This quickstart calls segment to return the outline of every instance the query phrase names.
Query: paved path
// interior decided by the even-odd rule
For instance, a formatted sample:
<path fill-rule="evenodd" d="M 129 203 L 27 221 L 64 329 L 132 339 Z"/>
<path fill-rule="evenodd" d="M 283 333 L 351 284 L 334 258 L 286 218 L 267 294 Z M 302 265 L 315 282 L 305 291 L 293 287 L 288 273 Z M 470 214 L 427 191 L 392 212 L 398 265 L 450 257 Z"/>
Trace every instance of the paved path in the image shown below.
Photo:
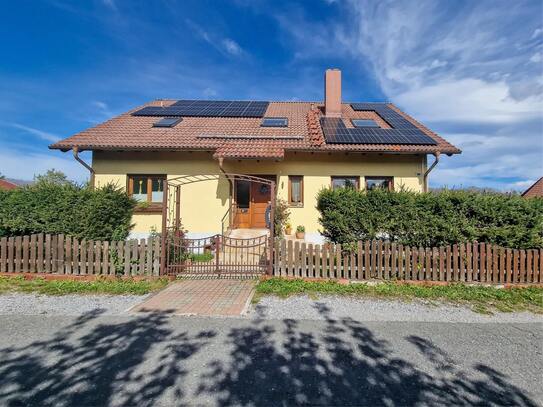
<path fill-rule="evenodd" d="M 253 294 L 256 280 L 223 279 L 188 279 L 173 283 L 132 309 L 132 312 L 154 312 L 159 311 L 172 313 L 178 315 L 221 316 L 239 316 L 246 312 Z"/>
<path fill-rule="evenodd" d="M 543 329 L 540 324 L 380 322 L 363 322 L 350 318 L 334 318 L 326 307 L 318 306 L 322 320 L 175 317 L 164 313 L 115 316 L 104 316 L 97 312 L 81 316 L 0 316 L 0 405 L 106 406 L 129 405 L 147 406 L 202 405 L 284 406 L 297 404 L 378 406 L 447 405 L 503 405 L 532 406 L 541 405 L 543 398 L 541 378 Z"/>

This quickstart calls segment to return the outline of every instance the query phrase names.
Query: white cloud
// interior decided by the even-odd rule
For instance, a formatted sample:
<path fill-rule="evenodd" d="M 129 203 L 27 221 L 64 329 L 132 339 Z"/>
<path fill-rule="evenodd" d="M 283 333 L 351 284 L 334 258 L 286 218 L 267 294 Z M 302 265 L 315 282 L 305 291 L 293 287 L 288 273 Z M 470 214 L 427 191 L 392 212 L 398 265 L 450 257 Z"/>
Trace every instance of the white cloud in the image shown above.
<path fill-rule="evenodd" d="M 510 123 L 519 122 L 540 117 L 543 106 L 543 102 L 540 97 L 532 96 L 520 101 L 515 100 L 509 96 L 510 89 L 504 81 L 493 82 L 470 78 L 456 79 L 449 79 L 444 78 L 440 82 L 414 87 L 393 96 L 395 102 L 407 108 L 411 114 L 426 122 L 438 122 L 442 121 L 457 122 L 492 123 Z"/>
<path fill-rule="evenodd" d="M 538 62 L 541 57 L 538 40 L 543 33 L 543 29 L 526 30 L 532 23 L 540 23 L 536 17 L 543 11 L 541 4 L 515 4 L 510 7 L 490 7 L 483 2 L 474 3 L 472 7 L 456 9 L 452 18 L 449 10 L 444 10 L 441 3 L 428 1 L 412 2 L 382 2 L 378 4 L 352 0 L 350 4 L 354 17 L 350 22 L 337 25 L 335 29 L 345 39 L 344 48 L 351 50 L 353 56 L 371 66 L 378 83 L 388 98 L 425 123 L 464 150 L 463 154 L 444 160 L 431 175 L 431 182 L 435 184 L 488 186 L 505 189 L 522 189 L 527 183 L 543 174 L 543 124 L 541 120 L 543 109 L 543 81 L 539 64 L 527 64 L 526 61 Z M 441 128 L 446 124 L 446 132 Z"/>
<path fill-rule="evenodd" d="M 537 63 L 541 62 L 543 60 L 543 56 L 541 52 L 537 52 L 530 57 L 530 62 Z"/>
<path fill-rule="evenodd" d="M 241 55 L 243 52 L 242 48 L 234 40 L 227 38 L 226 38 L 222 40 L 222 43 L 224 48 L 228 53 L 232 55 L 237 56 Z"/>
<path fill-rule="evenodd" d="M 220 52 L 227 55 L 234 56 L 240 56 L 244 54 L 244 50 L 242 48 L 237 42 L 230 38 L 226 37 L 222 38 L 218 35 L 210 32 L 204 29 L 199 25 L 189 19 L 185 19 L 186 23 L 197 36 L 209 44 Z"/>
<path fill-rule="evenodd" d="M 217 92 L 215 89 L 208 87 L 207 87 L 203 90 L 202 94 L 203 92 L 204 97 L 208 98 L 217 96 Z"/>
<path fill-rule="evenodd" d="M 17 128 L 31 134 L 35 135 L 44 140 L 52 142 L 56 142 L 60 140 L 60 137 L 48 132 L 27 126 L 16 123 L 9 123 L 9 125 L 15 128 Z"/>
<path fill-rule="evenodd" d="M 18 150 L 12 150 L 8 148 L 2 148 L 0 151 L 0 172 L 8 178 L 27 180 L 32 180 L 36 175 L 45 173 L 49 169 L 54 168 L 63 172 L 71 179 L 80 182 L 82 182 L 88 179 L 88 172 L 67 153 L 64 154 L 56 151 L 51 151 L 44 153 L 29 152 Z"/>

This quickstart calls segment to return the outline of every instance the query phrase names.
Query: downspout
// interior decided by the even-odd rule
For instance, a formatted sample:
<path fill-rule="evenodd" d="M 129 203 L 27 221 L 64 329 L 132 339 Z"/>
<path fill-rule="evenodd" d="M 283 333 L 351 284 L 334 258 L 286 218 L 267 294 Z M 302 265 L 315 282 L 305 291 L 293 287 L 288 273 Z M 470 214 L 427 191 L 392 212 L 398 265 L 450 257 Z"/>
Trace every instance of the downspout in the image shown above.
<path fill-rule="evenodd" d="M 94 169 L 79 157 L 79 152 L 78 147 L 73 147 L 72 152 L 73 150 L 73 155 L 76 161 L 77 161 L 82 165 L 89 171 L 90 175 L 90 185 L 91 189 L 94 189 L 95 173 Z"/>
<path fill-rule="evenodd" d="M 434 162 L 432 164 L 426 171 L 424 174 L 423 178 L 424 186 L 424 192 L 428 192 L 428 179 L 427 181 L 428 176 L 430 173 L 439 162 L 440 158 L 440 152 L 438 151 L 437 150 L 434 154 L 435 158 Z"/>

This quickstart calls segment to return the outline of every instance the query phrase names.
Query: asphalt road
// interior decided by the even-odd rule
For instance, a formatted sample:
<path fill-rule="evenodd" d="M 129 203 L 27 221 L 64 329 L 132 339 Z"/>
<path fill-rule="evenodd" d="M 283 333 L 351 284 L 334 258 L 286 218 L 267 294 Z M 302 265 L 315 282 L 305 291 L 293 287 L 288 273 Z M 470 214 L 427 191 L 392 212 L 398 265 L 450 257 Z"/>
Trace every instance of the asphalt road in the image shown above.
<path fill-rule="evenodd" d="M 131 405 L 207 405 L 278 406 L 299 404 L 376 406 L 381 405 L 506 405 L 533 406 L 542 404 L 542 345 L 543 330 L 540 324 L 449 323 L 419 322 L 360 322 L 349 318 L 332 319 L 325 307 L 320 310 L 325 320 L 210 319 L 174 317 L 166 315 L 123 316 L 102 316 L 97 312 L 78 317 L 13 315 L 0 316 L 0 405 L 74 406 Z"/>

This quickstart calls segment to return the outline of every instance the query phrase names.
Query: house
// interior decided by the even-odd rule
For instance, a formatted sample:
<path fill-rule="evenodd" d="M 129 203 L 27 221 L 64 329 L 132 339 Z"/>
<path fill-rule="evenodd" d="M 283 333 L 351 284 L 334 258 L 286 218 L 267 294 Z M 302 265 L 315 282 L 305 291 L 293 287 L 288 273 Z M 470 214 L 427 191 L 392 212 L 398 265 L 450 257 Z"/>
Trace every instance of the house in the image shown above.
<path fill-rule="evenodd" d="M 6 179 L 0 179 L 0 190 L 10 190 L 18 188 L 20 186 Z"/>
<path fill-rule="evenodd" d="M 521 195 L 526 198 L 539 197 L 543 197 L 543 176 L 532 185 L 525 191 Z"/>
<path fill-rule="evenodd" d="M 402 187 L 417 191 L 426 191 L 428 173 L 437 163 L 441 154 L 459 154 L 460 150 L 390 103 L 343 103 L 341 96 L 341 70 L 330 69 L 325 72 L 324 102 L 298 102 L 155 100 L 54 144 L 50 148 L 65 151 L 73 150 L 75 157 L 90 169 L 96 186 L 112 182 L 123 187 L 142 204 L 134 216 L 134 236 L 146 236 L 152 228 L 161 230 L 162 181 L 184 175 L 233 173 L 253 175 L 275 180 L 277 197 L 289 202 L 291 225 L 305 225 L 307 241 L 322 241 L 319 229 L 316 195 L 322 188 L 352 186 L 359 189 L 384 188 L 394 189 Z M 185 185 L 181 194 L 182 224 L 194 238 L 221 232 L 221 222 L 229 211 L 235 212 L 232 217 L 234 228 L 261 228 L 265 226 L 265 208 L 272 192 L 266 186 L 238 180 L 232 188 L 225 178 Z M 86 164 L 76 155 L 83 150 L 92 150 L 92 167 Z M 434 163 L 428 168 L 428 155 L 435 155 Z"/>

